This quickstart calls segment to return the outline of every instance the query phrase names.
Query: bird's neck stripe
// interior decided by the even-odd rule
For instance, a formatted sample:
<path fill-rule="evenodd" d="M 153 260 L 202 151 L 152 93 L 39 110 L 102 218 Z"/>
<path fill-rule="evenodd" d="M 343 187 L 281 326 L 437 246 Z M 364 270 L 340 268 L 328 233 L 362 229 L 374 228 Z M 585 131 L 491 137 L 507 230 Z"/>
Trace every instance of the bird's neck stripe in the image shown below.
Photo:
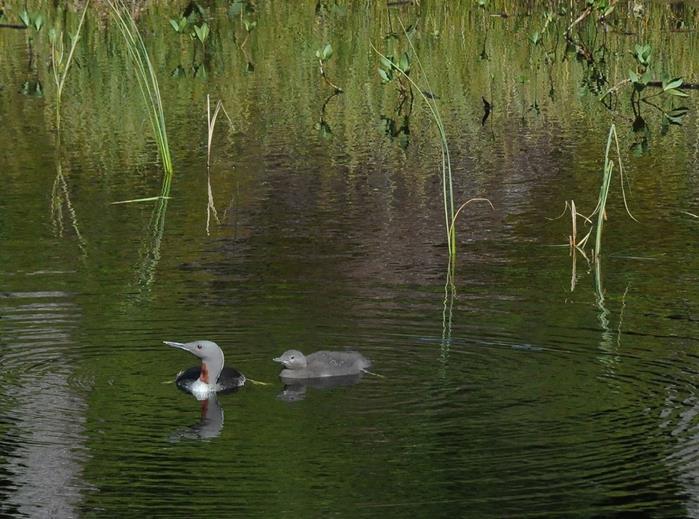
<path fill-rule="evenodd" d="M 201 369 L 201 373 L 199 379 L 201 381 L 206 384 L 209 384 L 209 373 L 207 364 L 204 362 L 202 362 Z"/>

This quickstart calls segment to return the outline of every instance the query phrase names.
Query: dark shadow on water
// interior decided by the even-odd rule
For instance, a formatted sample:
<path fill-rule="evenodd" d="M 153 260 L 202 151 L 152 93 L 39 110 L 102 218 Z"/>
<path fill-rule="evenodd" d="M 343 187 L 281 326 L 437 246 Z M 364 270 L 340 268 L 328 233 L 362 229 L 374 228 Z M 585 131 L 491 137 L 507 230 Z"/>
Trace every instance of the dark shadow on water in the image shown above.
<path fill-rule="evenodd" d="M 357 375 L 341 376 L 299 380 L 294 379 L 280 378 L 285 385 L 283 389 L 276 397 L 280 400 L 290 402 L 300 401 L 305 399 L 308 387 L 318 390 L 326 390 L 341 387 L 347 387 L 358 383 L 362 378 L 362 374 Z"/>

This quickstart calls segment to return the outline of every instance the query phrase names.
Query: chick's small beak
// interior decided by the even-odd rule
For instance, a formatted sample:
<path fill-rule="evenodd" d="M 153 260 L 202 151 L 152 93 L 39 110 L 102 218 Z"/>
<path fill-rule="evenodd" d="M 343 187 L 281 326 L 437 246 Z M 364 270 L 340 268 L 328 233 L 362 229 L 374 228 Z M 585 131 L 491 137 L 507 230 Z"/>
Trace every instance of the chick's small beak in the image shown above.
<path fill-rule="evenodd" d="M 274 362 L 283 363 L 283 361 L 281 357 L 277 357 L 272 359 Z"/>

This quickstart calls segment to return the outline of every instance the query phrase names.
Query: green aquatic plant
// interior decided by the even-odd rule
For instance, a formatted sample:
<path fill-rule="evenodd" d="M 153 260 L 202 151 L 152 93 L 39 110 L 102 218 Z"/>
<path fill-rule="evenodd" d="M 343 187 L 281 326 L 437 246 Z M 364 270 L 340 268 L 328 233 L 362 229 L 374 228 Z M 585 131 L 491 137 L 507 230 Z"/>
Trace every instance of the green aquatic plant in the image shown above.
<path fill-rule="evenodd" d="M 635 155 L 640 156 L 649 150 L 650 130 L 643 115 L 643 107 L 650 107 L 662 115 L 661 134 L 667 133 L 671 125 L 681 125 L 684 117 L 689 112 L 689 108 L 683 105 L 677 106 L 675 100 L 689 97 L 682 89 L 694 86 L 687 85 L 681 77 L 672 77 L 666 74 L 657 79 L 653 68 L 652 49 L 650 44 L 637 44 L 630 53 L 634 57 L 635 66 L 628 71 L 628 76 L 605 92 L 599 99 L 611 110 L 619 93 L 625 87 L 631 86 L 630 101 L 634 117 L 632 125 L 632 130 L 637 137 L 631 148 Z M 655 89 L 652 93 L 646 94 L 650 89 Z"/>
<path fill-rule="evenodd" d="M 550 11 L 545 11 L 543 17 L 544 15 L 544 23 L 540 31 L 535 31 L 529 38 L 531 43 L 536 46 L 542 44 L 545 34 L 546 34 L 550 24 L 554 22 L 555 18 L 554 14 Z"/>
<path fill-rule="evenodd" d="M 254 3 L 250 0 L 234 0 L 230 5 L 228 11 L 228 16 L 234 22 L 239 21 L 236 27 L 242 26 L 244 35 L 241 40 L 238 29 L 234 27 L 233 36 L 233 40 L 242 53 L 245 60 L 245 69 L 246 73 L 253 73 L 255 69 L 255 65 L 246 49 L 246 45 L 252 33 L 257 26 L 256 11 Z"/>
<path fill-rule="evenodd" d="M 587 259 L 584 249 L 594 230 L 595 236 L 595 242 L 592 252 L 592 262 L 598 262 L 601 255 L 604 224 L 607 218 L 606 209 L 613 174 L 615 166 L 615 162 L 611 156 L 612 142 L 616 146 L 616 163 L 618 167 L 623 202 L 626 212 L 634 221 L 638 221 L 629 210 L 624 184 L 624 173 L 619 142 L 615 127 L 612 123 L 608 136 L 605 152 L 602 180 L 596 206 L 590 215 L 586 216 L 577 212 L 575 201 L 566 202 L 564 210 L 560 217 L 570 210 L 572 221 L 572 232 L 569 236 L 569 243 L 572 255 L 577 250 Z M 581 217 L 591 227 L 582 239 L 577 239 L 577 217 Z M 592 221 L 596 215 L 596 222 Z"/>
<path fill-rule="evenodd" d="M 119 28 L 125 40 L 127 51 L 135 68 L 136 76 L 146 107 L 148 115 L 162 162 L 165 174 L 168 179 L 168 188 L 162 190 L 161 197 L 156 197 L 161 199 L 164 193 L 169 193 L 169 179 L 173 172 L 173 167 L 166 129 L 165 118 L 161 96 L 156 73 L 143 40 L 136 24 L 129 11 L 121 0 L 107 0 Z M 142 201 L 146 199 L 139 199 L 131 201 Z"/>
<path fill-rule="evenodd" d="M 340 87 L 333 83 L 328 77 L 326 73 L 326 67 L 327 63 L 333 55 L 333 49 L 331 43 L 326 43 L 321 49 L 317 50 L 315 54 L 319 62 L 320 72 L 321 76 L 327 85 L 334 89 L 335 93 L 341 93 L 344 91 Z"/>
<path fill-rule="evenodd" d="M 333 136 L 332 128 L 328 122 L 326 118 L 326 109 L 331 100 L 343 92 L 335 90 L 327 97 L 321 106 L 319 118 L 318 122 L 314 126 L 318 133 L 322 138 L 326 140 L 330 140 Z"/>
<path fill-rule="evenodd" d="M 202 22 L 201 25 L 196 25 L 193 27 L 196 37 L 200 42 L 205 53 L 206 50 L 206 43 L 209 35 L 210 29 L 209 31 L 209 26 L 206 22 Z"/>
<path fill-rule="evenodd" d="M 604 223 L 606 219 L 606 205 L 609 193 L 609 189 L 615 162 L 610 157 L 610 153 L 612 145 L 612 138 L 614 139 L 622 196 L 626 213 L 635 221 L 637 221 L 630 211 L 626 198 L 624 186 L 624 174 L 620 149 L 618 138 L 614 124 L 611 124 L 605 151 L 605 155 L 603 176 L 596 210 L 587 218 L 591 219 L 596 213 L 597 219 L 595 227 L 595 246 L 593 250 L 593 259 L 597 262 L 601 254 L 602 246 L 602 235 Z"/>
<path fill-rule="evenodd" d="M 62 94 L 66 79 L 73 60 L 75 49 L 80 36 L 89 4 L 89 0 L 85 4 L 78 26 L 75 33 L 69 35 L 71 42 L 69 53 L 65 55 L 64 33 L 53 28 L 49 29 L 49 40 L 51 47 L 51 66 L 54 80 L 56 87 L 56 120 L 57 128 L 60 129 L 60 114 Z"/>
<path fill-rule="evenodd" d="M 454 257 L 456 253 L 455 229 L 453 223 L 456 213 L 454 201 L 452 175 L 449 149 L 445 129 L 435 97 L 431 92 L 433 91 L 415 50 L 411 40 L 401 21 L 401 26 L 405 35 L 416 58 L 418 65 L 424 76 L 428 89 L 427 91 L 421 89 L 417 83 L 392 59 L 382 53 L 371 43 L 371 47 L 380 58 L 383 67 L 379 69 L 385 71 L 385 67 L 389 67 L 392 74 L 394 70 L 419 92 L 421 97 L 427 106 L 439 132 L 441 155 L 441 170 L 446 235 L 450 258 Z M 379 71 L 382 81 L 384 77 Z"/>
<path fill-rule="evenodd" d="M 33 29 L 38 33 L 44 25 L 44 18 L 42 12 L 34 12 L 30 13 L 25 9 L 19 13 L 19 17 L 25 27 Z"/>

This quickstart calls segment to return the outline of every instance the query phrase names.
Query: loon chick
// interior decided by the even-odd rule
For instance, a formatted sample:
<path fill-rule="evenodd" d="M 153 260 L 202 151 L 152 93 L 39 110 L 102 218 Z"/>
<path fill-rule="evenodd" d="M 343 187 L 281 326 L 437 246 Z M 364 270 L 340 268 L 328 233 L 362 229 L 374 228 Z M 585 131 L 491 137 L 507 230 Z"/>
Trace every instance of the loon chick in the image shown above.
<path fill-rule="evenodd" d="M 370 367 L 371 362 L 358 352 L 350 351 L 345 352 L 319 351 L 306 356 L 298 350 L 289 350 L 273 360 L 282 364 L 284 367 L 279 376 L 284 379 L 306 379 L 330 377 L 354 375 L 360 374 Z"/>
<path fill-rule="evenodd" d="M 181 389 L 192 394 L 199 400 L 206 399 L 211 393 L 232 391 L 244 385 L 246 378 L 243 374 L 233 368 L 224 367 L 224 356 L 222 351 L 216 343 L 204 340 L 192 341 L 194 342 L 183 343 L 164 341 L 166 345 L 182 349 L 191 353 L 200 358 L 202 362 L 200 367 L 193 367 L 180 372 L 176 378 L 176 385 Z"/>

